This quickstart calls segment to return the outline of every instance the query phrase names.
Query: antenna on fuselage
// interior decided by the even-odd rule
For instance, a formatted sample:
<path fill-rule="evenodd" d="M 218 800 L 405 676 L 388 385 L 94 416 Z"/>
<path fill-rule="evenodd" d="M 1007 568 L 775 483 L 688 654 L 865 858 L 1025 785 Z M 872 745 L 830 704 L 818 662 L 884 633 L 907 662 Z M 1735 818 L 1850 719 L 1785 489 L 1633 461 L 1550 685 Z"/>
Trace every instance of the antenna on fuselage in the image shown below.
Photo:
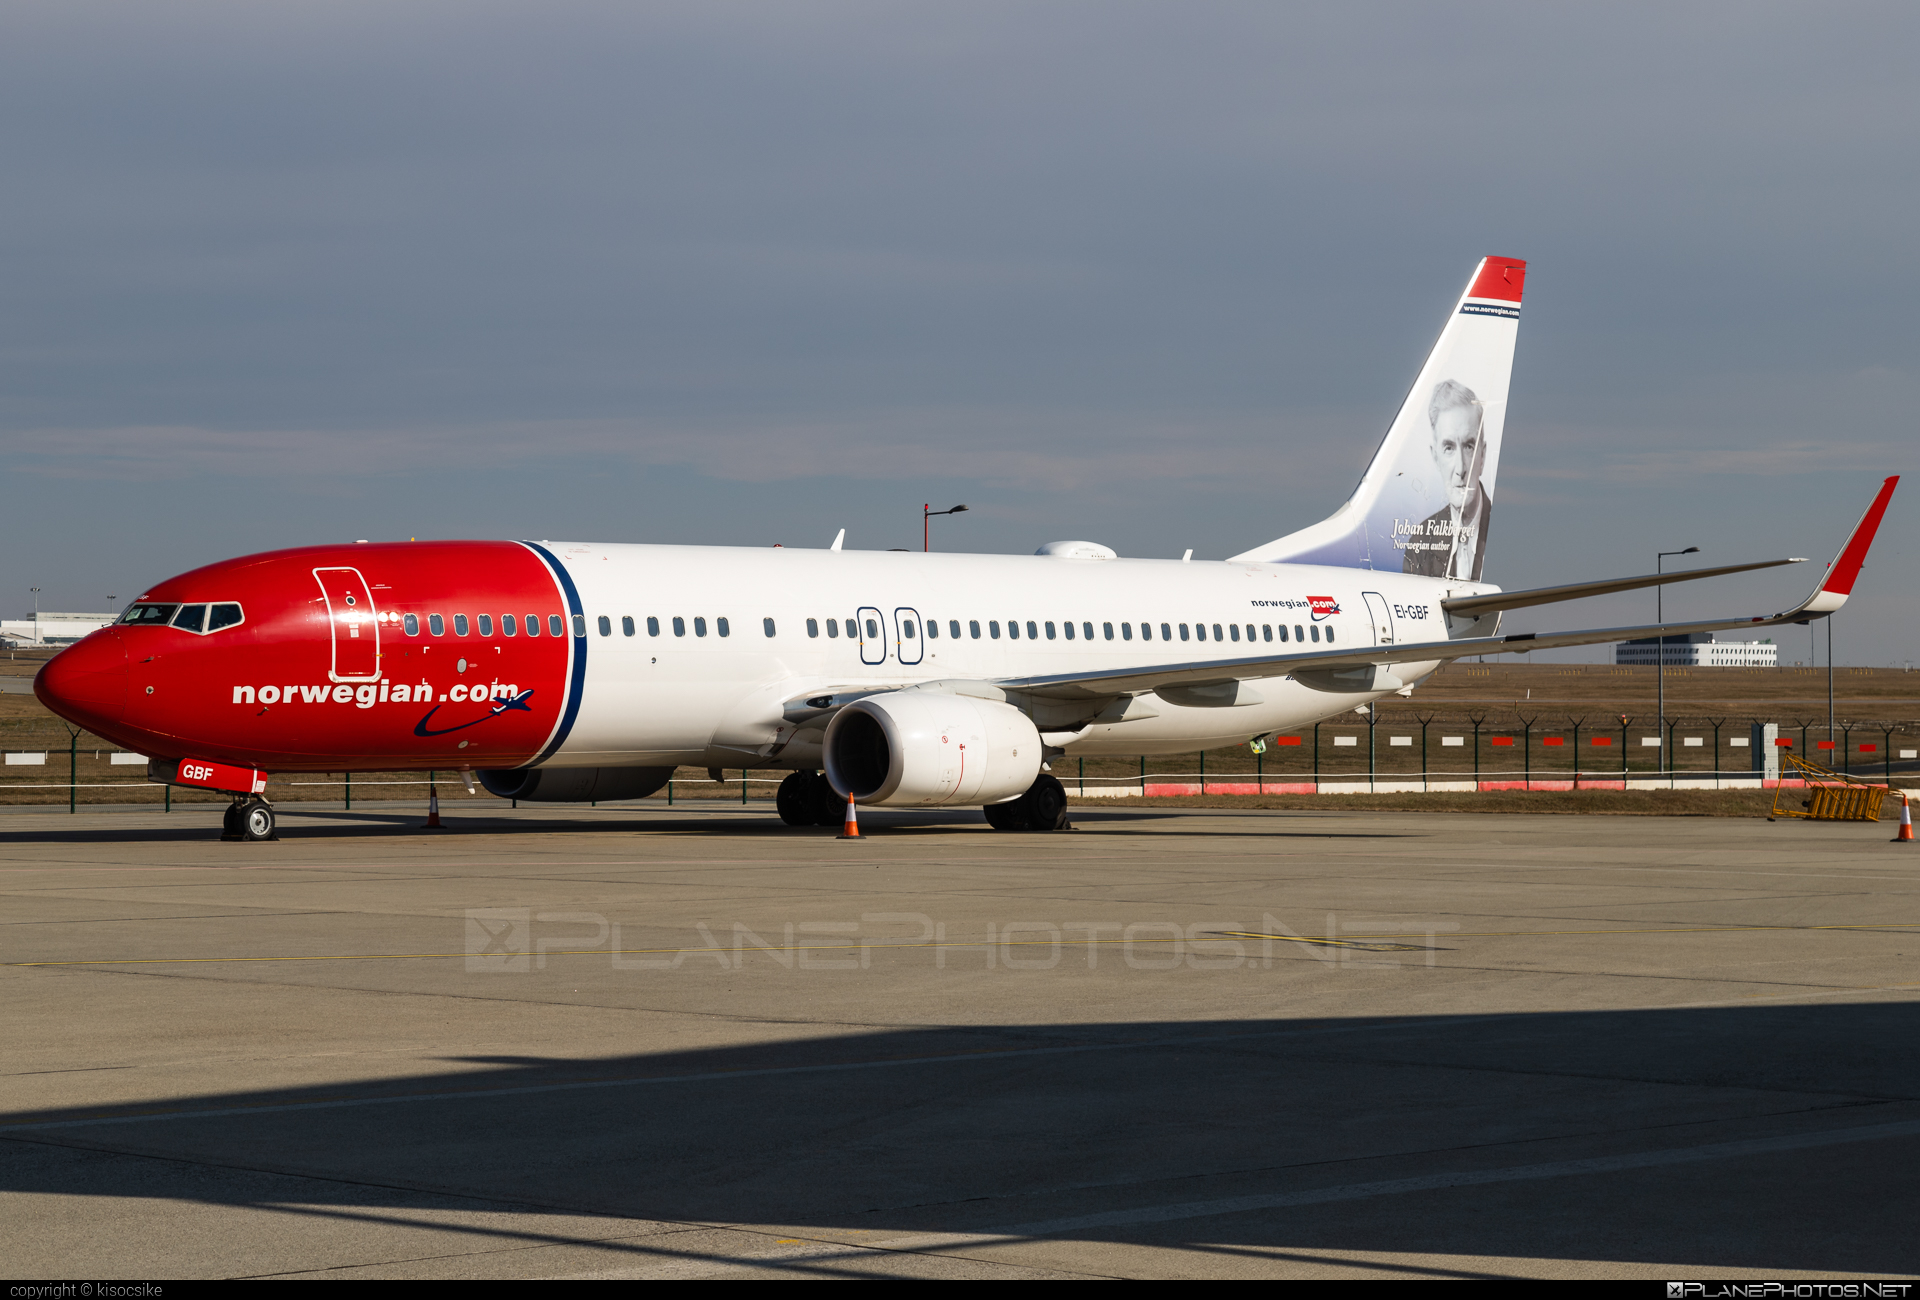
<path fill-rule="evenodd" d="M 846 530 L 843 526 L 839 531 L 829 549 L 836 552 L 840 551 L 846 535 Z"/>

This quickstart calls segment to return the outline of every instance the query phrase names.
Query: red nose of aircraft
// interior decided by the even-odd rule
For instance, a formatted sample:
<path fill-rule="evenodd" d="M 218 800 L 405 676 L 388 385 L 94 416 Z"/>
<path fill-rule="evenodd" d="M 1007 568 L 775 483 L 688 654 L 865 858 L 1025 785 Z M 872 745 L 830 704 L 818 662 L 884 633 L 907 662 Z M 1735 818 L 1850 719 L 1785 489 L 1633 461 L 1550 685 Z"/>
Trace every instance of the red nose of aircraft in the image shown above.
<path fill-rule="evenodd" d="M 58 654 L 41 669 L 34 681 L 35 694 L 43 704 L 58 715 L 93 731 L 113 727 L 127 713 L 128 661 L 124 640 L 117 630 L 110 628 L 99 631 Z"/>

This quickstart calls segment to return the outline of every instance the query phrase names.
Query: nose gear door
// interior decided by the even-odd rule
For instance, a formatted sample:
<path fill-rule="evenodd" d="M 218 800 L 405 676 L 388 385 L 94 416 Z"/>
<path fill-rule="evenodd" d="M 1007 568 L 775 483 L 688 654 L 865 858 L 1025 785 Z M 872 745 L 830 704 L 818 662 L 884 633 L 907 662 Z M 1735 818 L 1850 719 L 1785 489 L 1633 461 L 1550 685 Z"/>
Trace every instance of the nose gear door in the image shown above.
<path fill-rule="evenodd" d="M 330 679 L 336 682 L 378 681 L 380 676 L 379 622 L 368 585 L 357 569 L 348 567 L 314 569 L 313 573 L 320 587 L 326 608 L 331 646 Z"/>

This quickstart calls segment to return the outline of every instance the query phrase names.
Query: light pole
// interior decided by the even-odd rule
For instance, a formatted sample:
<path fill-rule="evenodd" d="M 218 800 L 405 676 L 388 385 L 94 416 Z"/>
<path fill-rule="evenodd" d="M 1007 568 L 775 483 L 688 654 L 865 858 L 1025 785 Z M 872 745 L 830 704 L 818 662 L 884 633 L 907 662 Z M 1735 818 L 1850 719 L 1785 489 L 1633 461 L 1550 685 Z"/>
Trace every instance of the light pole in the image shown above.
<path fill-rule="evenodd" d="M 1658 702 L 1656 724 L 1657 729 L 1665 727 L 1664 702 L 1664 665 L 1666 657 L 1663 606 L 1663 585 L 1656 583 L 1657 623 L 1660 630 L 1657 639 L 1657 659 Z M 1682 550 L 1657 553 L 1656 576 L 1663 575 L 1664 558 L 1675 555 L 1698 553 L 1699 547 L 1689 547 Z M 1666 737 L 1662 735 L 1658 748 L 1661 771 L 1671 770 L 1666 747 Z"/>
<path fill-rule="evenodd" d="M 930 517 L 950 515 L 968 511 L 968 506 L 962 503 L 948 510 L 933 513 L 930 508 L 930 503 L 924 503 L 923 508 L 923 552 L 930 552 Z"/>
<path fill-rule="evenodd" d="M 36 648 L 41 641 L 39 622 L 38 602 L 37 598 L 41 589 L 37 587 L 29 587 L 34 596 L 34 636 Z"/>

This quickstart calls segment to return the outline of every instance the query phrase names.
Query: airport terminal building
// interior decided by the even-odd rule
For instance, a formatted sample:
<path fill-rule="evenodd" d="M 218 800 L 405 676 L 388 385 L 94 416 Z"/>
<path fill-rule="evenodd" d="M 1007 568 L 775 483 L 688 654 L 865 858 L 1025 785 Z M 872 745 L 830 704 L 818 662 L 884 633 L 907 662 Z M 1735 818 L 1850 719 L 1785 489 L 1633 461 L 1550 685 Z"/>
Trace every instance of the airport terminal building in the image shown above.
<path fill-rule="evenodd" d="M 1630 640 L 1615 646 L 1614 664 L 1653 666 L 1663 662 L 1667 666 L 1777 667 L 1779 649 L 1770 638 L 1757 641 L 1721 641 L 1709 632 Z"/>

